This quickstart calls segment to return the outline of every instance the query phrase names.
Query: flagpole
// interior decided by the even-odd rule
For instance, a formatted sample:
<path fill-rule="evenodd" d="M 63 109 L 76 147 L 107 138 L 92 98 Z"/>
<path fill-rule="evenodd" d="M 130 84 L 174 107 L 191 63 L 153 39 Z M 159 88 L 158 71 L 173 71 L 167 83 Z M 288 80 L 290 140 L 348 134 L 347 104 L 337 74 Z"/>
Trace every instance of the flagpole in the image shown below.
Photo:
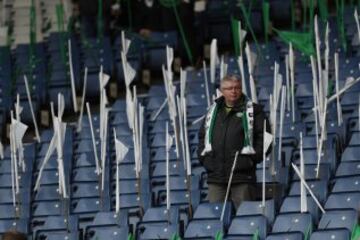
<path fill-rule="evenodd" d="M 24 80 L 26 89 L 26 92 L 28 100 L 31 113 L 34 125 L 36 138 L 38 143 L 40 143 L 40 137 L 38 127 L 35 116 L 32 102 L 31 97 L 30 91 L 27 78 L 25 74 L 24 76 Z"/>
<path fill-rule="evenodd" d="M 210 47 L 210 80 L 213 85 L 215 83 L 215 79 L 216 65 L 218 60 L 217 57 L 217 40 L 213 38 Z"/>
<path fill-rule="evenodd" d="M 168 126 L 168 122 L 166 122 L 165 131 L 165 136 L 166 140 L 165 144 L 166 150 L 166 205 L 168 221 L 170 224 L 170 208 L 171 204 L 170 199 L 170 185 L 169 166 L 169 151 L 171 146 L 169 146 L 170 144 L 170 140 Z"/>
<path fill-rule="evenodd" d="M 74 73 L 72 57 L 72 47 L 71 40 L 69 37 L 68 42 L 68 50 L 69 62 L 70 74 L 71 86 L 72 96 L 74 112 L 78 112 L 78 109 L 76 97 L 75 80 Z"/>
<path fill-rule="evenodd" d="M 244 62 L 243 55 L 240 55 L 238 58 L 238 63 L 240 71 L 242 84 L 242 89 L 243 95 L 244 93 L 247 97 L 248 96 L 247 89 L 246 80 L 245 82 L 245 77 Z"/>
<path fill-rule="evenodd" d="M 279 137 L 278 154 L 278 161 L 281 162 L 282 156 L 282 144 L 283 126 L 284 119 L 285 105 L 286 91 L 286 87 L 284 86 L 282 86 L 281 96 L 280 115 L 280 122 Z"/>
<path fill-rule="evenodd" d="M 192 206 L 192 193 L 191 189 L 192 183 L 191 170 L 191 158 L 190 154 L 188 138 L 187 123 L 186 101 L 186 100 L 185 96 L 182 100 L 182 105 L 184 110 L 183 113 L 184 135 L 185 143 L 184 141 L 185 147 L 185 151 L 186 167 L 187 185 L 189 197 L 189 216 L 191 219 L 193 215 Z"/>
<path fill-rule="evenodd" d="M 239 152 L 240 151 L 236 151 L 236 153 L 234 159 L 233 165 L 231 171 L 231 172 L 228 183 L 227 188 L 227 189 L 224 201 L 222 210 L 221 214 L 220 221 L 223 222 L 223 220 L 225 212 L 226 204 L 230 190 L 232 180 L 233 176 L 233 172 L 234 172 L 237 161 L 238 156 Z"/>
<path fill-rule="evenodd" d="M 292 117 L 292 122 L 295 123 L 295 77 L 294 68 L 295 66 L 293 48 L 291 43 L 290 42 L 289 49 L 289 58 L 290 76 L 291 94 L 291 99 Z"/>
<path fill-rule="evenodd" d="M 210 94 L 208 82 L 207 73 L 206 63 L 207 62 L 203 61 L 203 68 L 204 76 L 205 90 L 207 102 L 207 107 L 209 107 L 211 105 Z"/>
<path fill-rule="evenodd" d="M 291 110 L 291 102 L 290 98 L 291 94 L 290 85 L 290 80 L 289 63 L 289 57 L 288 53 L 285 57 L 285 64 L 286 68 L 285 66 L 286 72 L 286 89 L 288 93 L 286 99 L 287 100 L 286 103 L 286 108 L 289 113 Z"/>
<path fill-rule="evenodd" d="M 302 176 L 299 170 L 295 164 L 293 163 L 292 162 L 292 166 L 295 172 L 298 176 L 301 182 L 306 188 L 309 192 L 315 202 L 316 203 L 323 214 L 325 213 L 325 211 L 316 197 L 309 186 L 308 186 L 306 182 Z"/>
<path fill-rule="evenodd" d="M 301 199 L 300 204 L 300 208 L 302 213 L 308 211 L 307 206 L 307 197 L 305 187 L 303 183 L 301 181 L 300 194 Z M 304 178 L 305 174 L 304 158 L 303 151 L 303 139 L 302 132 L 300 132 L 300 172 L 302 177 Z"/>
<path fill-rule="evenodd" d="M 336 90 L 337 95 L 339 92 L 339 65 L 338 61 L 339 57 L 338 58 L 338 53 L 335 53 L 334 56 L 335 68 L 335 72 Z M 340 126 L 341 125 L 343 121 L 342 120 L 342 111 L 340 101 L 339 94 L 337 97 L 337 110 L 338 126 Z"/>
<path fill-rule="evenodd" d="M 263 137 L 263 147 L 264 145 L 263 152 L 263 161 L 262 178 L 262 202 L 263 212 L 265 212 L 265 207 L 266 189 L 266 179 L 265 181 L 266 175 L 265 176 L 266 168 L 266 154 L 265 143 L 266 125 L 266 119 L 264 120 L 264 124 L 263 128 L 264 130 Z"/>
<path fill-rule="evenodd" d="M 81 104 L 80 113 L 79 117 L 78 122 L 77 132 L 80 132 L 82 128 L 82 121 L 84 109 L 85 99 L 87 83 L 88 69 L 89 68 L 85 67 L 84 80 L 82 96 L 82 99 Z"/>

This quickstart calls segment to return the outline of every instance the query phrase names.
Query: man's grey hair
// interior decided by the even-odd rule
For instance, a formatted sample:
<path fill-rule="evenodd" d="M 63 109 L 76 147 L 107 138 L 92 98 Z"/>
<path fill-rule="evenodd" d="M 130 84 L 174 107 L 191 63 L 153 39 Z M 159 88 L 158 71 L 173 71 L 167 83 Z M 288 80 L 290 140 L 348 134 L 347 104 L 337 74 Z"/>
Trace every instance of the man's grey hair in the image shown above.
<path fill-rule="evenodd" d="M 234 82 L 239 82 L 240 86 L 242 86 L 241 78 L 239 76 L 235 75 L 227 75 L 221 79 L 220 84 L 220 90 L 222 87 L 224 82 L 228 82 L 232 81 L 230 82 L 236 81 Z"/>

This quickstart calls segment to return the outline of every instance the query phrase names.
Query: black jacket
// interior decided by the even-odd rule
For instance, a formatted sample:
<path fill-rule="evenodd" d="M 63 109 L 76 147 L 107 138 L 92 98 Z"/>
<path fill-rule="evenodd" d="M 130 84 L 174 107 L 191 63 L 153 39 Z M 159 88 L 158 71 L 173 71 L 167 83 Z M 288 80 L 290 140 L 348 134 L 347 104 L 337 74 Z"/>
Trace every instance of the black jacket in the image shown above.
<path fill-rule="evenodd" d="M 261 106 L 254 104 L 253 144 L 256 154 L 250 155 L 246 155 L 240 154 L 244 144 L 244 131 L 240 112 L 244 112 L 246 108 L 246 97 L 242 96 L 236 106 L 228 113 L 226 113 L 224 100 L 223 96 L 215 101 L 218 105 L 218 109 L 212 135 L 212 151 L 204 156 L 200 156 L 204 148 L 205 128 L 205 119 L 200 129 L 199 134 L 198 156 L 200 161 L 207 171 L 208 175 L 208 183 L 227 183 L 230 175 L 236 151 L 239 151 L 237 163 L 234 172 L 232 183 L 256 183 L 256 164 L 262 161 L 263 143 L 263 127 L 265 115 L 262 110 Z"/>

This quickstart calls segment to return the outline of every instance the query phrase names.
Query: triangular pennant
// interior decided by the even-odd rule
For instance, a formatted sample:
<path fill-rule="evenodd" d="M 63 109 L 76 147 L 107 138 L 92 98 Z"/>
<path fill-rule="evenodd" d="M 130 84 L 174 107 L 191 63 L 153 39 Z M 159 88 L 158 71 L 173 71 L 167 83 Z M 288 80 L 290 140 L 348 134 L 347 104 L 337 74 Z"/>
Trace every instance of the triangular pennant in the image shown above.
<path fill-rule="evenodd" d="M 311 33 L 292 32 L 290 31 L 281 31 L 274 29 L 277 33 L 280 38 L 281 39 L 286 42 L 289 43 L 291 42 L 294 47 L 305 54 L 309 56 L 311 55 L 315 55 L 315 49 L 313 44 L 313 40 L 311 34 Z"/>
<path fill-rule="evenodd" d="M 116 156 L 116 160 L 117 164 L 121 163 L 121 161 L 123 161 L 129 149 L 127 146 L 117 139 L 115 137 L 115 144 Z"/>

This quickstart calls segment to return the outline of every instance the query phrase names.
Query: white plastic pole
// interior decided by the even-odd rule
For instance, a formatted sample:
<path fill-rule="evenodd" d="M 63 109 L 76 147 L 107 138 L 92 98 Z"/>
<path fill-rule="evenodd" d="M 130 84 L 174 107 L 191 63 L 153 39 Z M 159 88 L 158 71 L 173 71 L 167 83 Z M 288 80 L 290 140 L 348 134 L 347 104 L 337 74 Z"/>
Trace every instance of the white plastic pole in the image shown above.
<path fill-rule="evenodd" d="M 30 91 L 27 78 L 25 74 L 24 77 L 24 78 L 26 90 L 28 100 L 31 113 L 34 125 L 36 138 L 38 142 L 39 144 L 40 142 L 40 137 L 38 127 L 35 116 L 32 102 L 31 97 Z"/>
<path fill-rule="evenodd" d="M 78 112 L 78 108 L 77 104 L 76 95 L 75 85 L 74 72 L 73 67 L 72 54 L 71 39 L 68 39 L 68 50 L 69 60 L 70 74 L 71 84 L 72 96 L 74 112 Z"/>
<path fill-rule="evenodd" d="M 293 163 L 292 162 L 292 166 L 296 173 L 299 177 L 302 184 L 304 184 L 304 185 L 309 192 L 315 202 L 318 206 L 322 213 L 325 213 L 325 211 L 316 197 L 309 186 L 307 184 L 303 177 L 302 177 L 300 172 L 296 165 Z"/>
<path fill-rule="evenodd" d="M 224 215 L 226 206 L 226 204 L 230 190 L 231 185 L 232 181 L 233 175 L 237 161 L 238 155 L 239 155 L 239 151 L 236 151 L 233 164 L 230 175 L 227 187 L 227 189 L 224 201 L 222 210 L 221 214 L 220 221 L 223 222 Z"/>
<path fill-rule="evenodd" d="M 82 121 L 84 109 L 85 99 L 87 83 L 88 69 L 89 68 L 85 67 L 84 79 L 83 88 L 81 104 L 80 113 L 79 117 L 78 122 L 77 132 L 80 132 L 82 128 Z"/>
<path fill-rule="evenodd" d="M 94 131 L 92 120 L 92 117 L 89 104 L 87 101 L 86 105 L 87 111 L 89 122 L 91 133 L 93 149 L 95 160 L 96 168 L 96 172 L 98 176 L 101 172 L 101 169 L 100 169 L 98 156 L 97 151 L 95 136 Z"/>

